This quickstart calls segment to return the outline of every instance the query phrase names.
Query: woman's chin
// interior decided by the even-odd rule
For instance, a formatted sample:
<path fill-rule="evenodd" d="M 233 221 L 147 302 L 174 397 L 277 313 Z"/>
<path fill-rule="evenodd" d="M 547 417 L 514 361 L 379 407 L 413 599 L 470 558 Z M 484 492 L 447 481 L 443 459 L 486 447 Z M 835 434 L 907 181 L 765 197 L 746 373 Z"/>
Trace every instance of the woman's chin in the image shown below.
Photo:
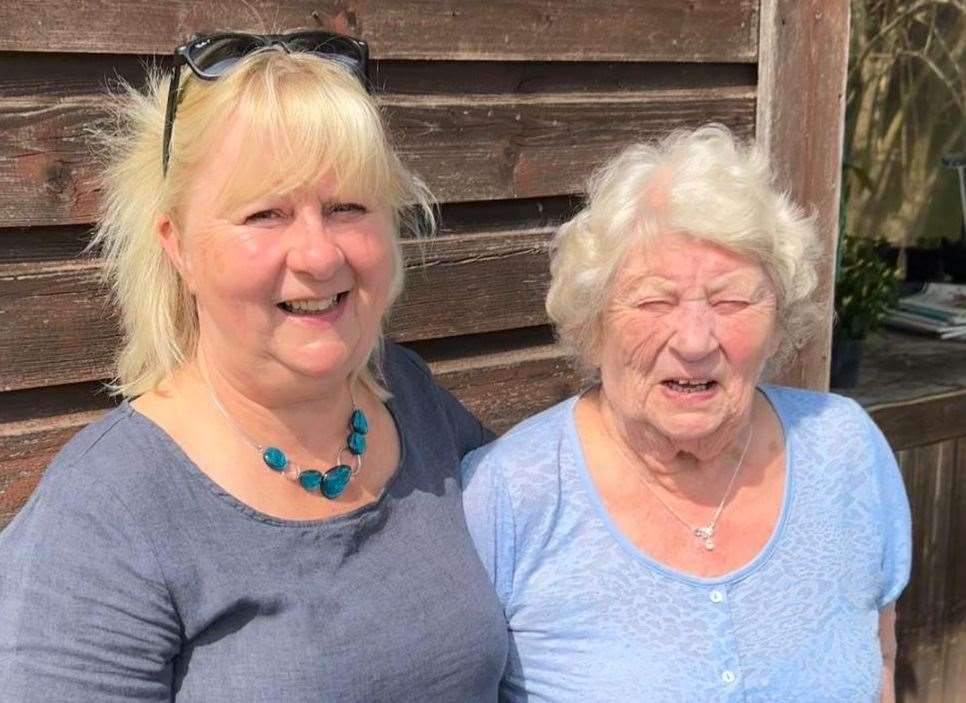
<path fill-rule="evenodd" d="M 363 360 L 342 345 L 326 345 L 321 348 L 302 349 L 280 356 L 280 361 L 292 372 L 308 380 L 328 381 L 343 378 L 351 374 Z"/>
<path fill-rule="evenodd" d="M 680 415 L 666 414 L 657 418 L 654 424 L 662 435 L 674 442 L 686 442 L 699 441 L 714 435 L 721 426 L 722 422 L 720 417 L 689 413 Z"/>

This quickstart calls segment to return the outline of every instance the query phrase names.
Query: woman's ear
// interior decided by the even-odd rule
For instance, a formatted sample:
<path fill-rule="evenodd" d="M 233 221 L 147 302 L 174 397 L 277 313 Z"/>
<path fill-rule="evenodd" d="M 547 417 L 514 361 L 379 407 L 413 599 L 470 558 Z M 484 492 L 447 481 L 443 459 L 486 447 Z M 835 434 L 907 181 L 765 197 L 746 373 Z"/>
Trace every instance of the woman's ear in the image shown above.
<path fill-rule="evenodd" d="M 194 288 L 190 262 L 182 247 L 182 239 L 181 234 L 176 225 L 169 215 L 163 214 L 156 220 L 155 231 L 162 248 L 169 260 L 176 269 L 190 292 L 194 295 Z"/>

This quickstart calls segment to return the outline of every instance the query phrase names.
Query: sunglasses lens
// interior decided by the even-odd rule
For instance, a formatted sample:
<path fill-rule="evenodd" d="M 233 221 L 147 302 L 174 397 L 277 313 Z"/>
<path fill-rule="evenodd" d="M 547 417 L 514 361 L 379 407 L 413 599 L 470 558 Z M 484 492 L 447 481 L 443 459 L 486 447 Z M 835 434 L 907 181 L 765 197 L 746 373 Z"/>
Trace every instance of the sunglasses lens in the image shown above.
<path fill-rule="evenodd" d="M 251 37 L 235 35 L 224 35 L 203 38 L 190 46 L 187 57 L 196 73 L 206 78 L 216 78 L 222 75 L 243 57 L 264 46 L 264 42 L 256 37 Z"/>
<path fill-rule="evenodd" d="M 292 51 L 313 53 L 339 62 L 360 76 L 365 77 L 365 56 L 360 45 L 343 36 L 320 33 L 307 33 L 288 36 L 284 44 Z"/>

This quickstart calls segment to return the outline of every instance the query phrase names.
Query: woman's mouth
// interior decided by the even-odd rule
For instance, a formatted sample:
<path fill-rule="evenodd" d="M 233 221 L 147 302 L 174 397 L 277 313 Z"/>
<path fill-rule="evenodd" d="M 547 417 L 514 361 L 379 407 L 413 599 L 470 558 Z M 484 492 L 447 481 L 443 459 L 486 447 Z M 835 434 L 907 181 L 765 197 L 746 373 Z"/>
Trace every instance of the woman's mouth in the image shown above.
<path fill-rule="evenodd" d="M 718 385 L 716 381 L 709 379 L 692 379 L 678 378 L 676 379 L 668 379 L 662 382 L 663 386 L 676 393 L 693 394 L 711 390 Z"/>
<path fill-rule="evenodd" d="M 278 307 L 285 312 L 292 315 L 301 316 L 316 316 L 325 314 L 335 309 L 345 298 L 348 294 L 348 291 L 343 291 L 335 295 L 318 298 L 309 298 L 295 299 L 279 303 Z"/>

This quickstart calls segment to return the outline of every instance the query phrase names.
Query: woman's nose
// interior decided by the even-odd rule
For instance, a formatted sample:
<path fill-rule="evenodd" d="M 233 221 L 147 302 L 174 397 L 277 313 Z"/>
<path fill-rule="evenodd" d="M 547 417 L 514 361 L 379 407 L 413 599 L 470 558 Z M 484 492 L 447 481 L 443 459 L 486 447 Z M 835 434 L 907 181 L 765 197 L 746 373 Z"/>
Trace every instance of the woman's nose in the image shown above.
<path fill-rule="evenodd" d="M 345 257 L 342 250 L 320 216 L 300 216 L 289 229 L 287 262 L 289 269 L 295 272 L 306 274 L 321 280 L 332 277 L 345 263 Z"/>
<path fill-rule="evenodd" d="M 714 322 L 713 315 L 708 304 L 701 302 L 683 304 L 677 312 L 673 321 L 674 329 L 670 341 L 670 346 L 684 361 L 696 361 L 702 359 L 717 349 L 718 345 L 714 332 Z"/>

